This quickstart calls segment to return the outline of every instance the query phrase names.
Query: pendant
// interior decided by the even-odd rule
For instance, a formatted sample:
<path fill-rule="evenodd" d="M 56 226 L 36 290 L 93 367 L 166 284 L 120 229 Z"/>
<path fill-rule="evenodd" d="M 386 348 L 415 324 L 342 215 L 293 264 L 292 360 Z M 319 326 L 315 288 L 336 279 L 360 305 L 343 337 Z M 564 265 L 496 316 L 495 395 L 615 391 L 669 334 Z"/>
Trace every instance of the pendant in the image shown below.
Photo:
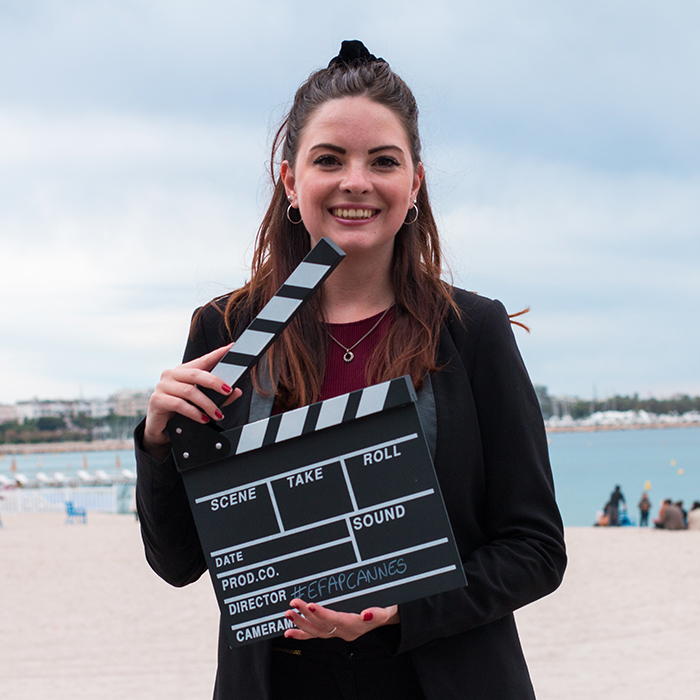
<path fill-rule="evenodd" d="M 348 349 L 345 353 L 343 357 L 344 361 L 348 363 L 352 361 L 354 358 L 354 353 L 350 350 Z"/>

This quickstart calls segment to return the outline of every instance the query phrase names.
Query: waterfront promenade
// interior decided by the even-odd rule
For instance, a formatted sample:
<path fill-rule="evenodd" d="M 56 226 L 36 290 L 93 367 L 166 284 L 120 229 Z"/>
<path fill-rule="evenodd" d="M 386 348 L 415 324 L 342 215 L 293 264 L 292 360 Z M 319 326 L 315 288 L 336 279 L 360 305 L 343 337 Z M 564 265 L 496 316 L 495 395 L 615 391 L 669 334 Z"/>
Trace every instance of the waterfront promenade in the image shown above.
<path fill-rule="evenodd" d="M 123 439 L 121 440 L 103 440 L 87 442 L 80 441 L 68 442 L 29 443 L 15 444 L 0 444 L 0 455 L 47 453 L 82 452 L 129 450 L 133 449 L 133 439 Z"/>
<path fill-rule="evenodd" d="M 131 438 L 118 440 L 97 440 L 89 442 L 76 441 L 72 442 L 27 443 L 19 444 L 0 444 L 0 455 L 40 453 L 87 452 L 124 450 L 133 450 L 133 440 Z M 567 425 L 547 426 L 547 433 L 572 432 L 588 432 L 605 431 L 685 428 L 700 427 L 700 421 L 667 422 L 618 424 L 576 425 Z"/>

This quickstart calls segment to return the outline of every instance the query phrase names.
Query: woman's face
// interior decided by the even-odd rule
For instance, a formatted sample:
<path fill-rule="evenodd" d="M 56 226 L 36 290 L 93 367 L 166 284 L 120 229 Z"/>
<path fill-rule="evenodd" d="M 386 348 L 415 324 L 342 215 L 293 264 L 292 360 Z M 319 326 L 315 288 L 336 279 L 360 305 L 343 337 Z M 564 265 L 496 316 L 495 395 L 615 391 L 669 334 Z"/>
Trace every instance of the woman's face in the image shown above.
<path fill-rule="evenodd" d="M 371 255 L 374 262 L 383 261 L 390 265 L 393 253 L 394 239 L 415 199 L 422 179 L 422 165 L 414 169 L 409 143 L 401 122 L 390 109 L 365 97 L 349 97 L 328 101 L 316 110 L 303 130 L 294 167 L 283 161 L 281 174 L 288 195 L 299 212 L 314 244 L 323 236 L 329 237 L 349 255 Z"/>

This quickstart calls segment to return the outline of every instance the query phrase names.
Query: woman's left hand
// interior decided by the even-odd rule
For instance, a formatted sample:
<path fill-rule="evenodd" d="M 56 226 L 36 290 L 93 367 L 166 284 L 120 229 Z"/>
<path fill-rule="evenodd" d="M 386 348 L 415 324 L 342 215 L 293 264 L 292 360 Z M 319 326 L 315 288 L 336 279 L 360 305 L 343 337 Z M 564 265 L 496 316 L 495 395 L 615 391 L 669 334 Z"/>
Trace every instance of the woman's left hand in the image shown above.
<path fill-rule="evenodd" d="M 340 638 L 346 641 L 352 641 L 371 630 L 381 626 L 399 623 L 399 614 L 397 605 L 390 606 L 385 608 L 377 607 L 369 608 L 358 614 L 338 612 L 313 603 L 309 604 L 299 599 L 294 599 L 289 603 L 292 609 L 285 613 L 286 618 L 296 625 L 296 629 L 288 629 L 284 636 L 291 639 L 306 640 L 314 638 L 328 639 L 334 637 Z"/>

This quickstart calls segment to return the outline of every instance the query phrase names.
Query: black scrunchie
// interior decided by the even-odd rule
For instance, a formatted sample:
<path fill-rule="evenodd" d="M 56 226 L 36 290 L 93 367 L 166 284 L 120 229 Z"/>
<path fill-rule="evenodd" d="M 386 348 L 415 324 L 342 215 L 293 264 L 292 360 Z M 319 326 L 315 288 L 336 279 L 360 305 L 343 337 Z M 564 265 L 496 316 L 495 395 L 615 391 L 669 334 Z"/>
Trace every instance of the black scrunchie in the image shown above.
<path fill-rule="evenodd" d="M 378 58 L 369 52 L 362 42 L 358 40 L 342 41 L 340 53 L 330 61 L 328 67 L 339 65 L 359 65 L 374 62 L 385 62 L 383 58 Z"/>

